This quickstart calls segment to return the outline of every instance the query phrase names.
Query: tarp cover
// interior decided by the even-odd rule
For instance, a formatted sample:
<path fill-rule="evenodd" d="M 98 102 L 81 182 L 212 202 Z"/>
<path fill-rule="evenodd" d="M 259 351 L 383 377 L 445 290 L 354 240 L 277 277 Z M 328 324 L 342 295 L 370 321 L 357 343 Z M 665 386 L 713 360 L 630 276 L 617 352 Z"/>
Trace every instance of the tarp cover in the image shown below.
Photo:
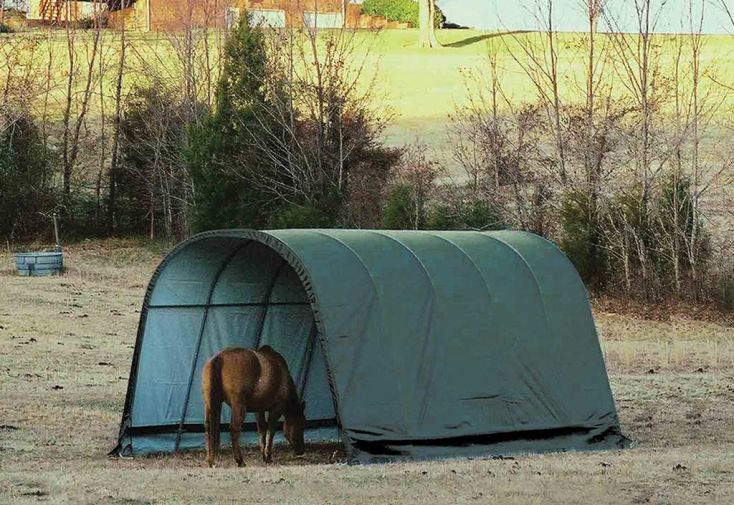
<path fill-rule="evenodd" d="M 605 449 L 627 446 L 627 439 L 620 434 L 619 423 L 585 288 L 570 262 L 552 243 L 529 233 L 507 231 L 489 232 L 332 230 L 222 230 L 196 235 L 173 250 L 155 272 L 144 301 L 117 453 L 135 454 L 203 447 L 203 407 L 200 391 L 200 370 L 206 360 L 223 347 L 270 345 L 283 354 L 307 405 L 307 441 L 342 437 L 350 462 L 563 450 Z M 252 424 L 242 439 L 252 440 Z M 222 423 L 229 421 L 229 410 L 224 410 Z"/>

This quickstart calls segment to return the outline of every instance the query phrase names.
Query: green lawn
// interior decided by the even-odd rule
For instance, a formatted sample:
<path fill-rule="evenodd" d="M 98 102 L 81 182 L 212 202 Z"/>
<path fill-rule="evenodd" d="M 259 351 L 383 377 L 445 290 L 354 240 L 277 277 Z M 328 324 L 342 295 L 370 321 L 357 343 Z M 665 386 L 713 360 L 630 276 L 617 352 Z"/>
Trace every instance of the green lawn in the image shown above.
<path fill-rule="evenodd" d="M 376 35 L 370 32 L 359 32 L 357 36 L 363 48 L 369 46 L 368 74 L 377 72 L 377 104 L 390 110 L 394 119 L 386 134 L 389 144 L 398 145 L 418 140 L 435 148 L 441 157 L 450 158 L 450 144 L 447 134 L 451 114 L 468 101 L 467 85 L 474 91 L 477 83 L 467 83 L 467 75 L 474 75 L 486 79 L 488 72 L 487 53 L 490 42 L 498 49 L 502 85 L 513 104 L 534 101 L 537 95 L 530 81 L 512 57 L 512 48 L 517 54 L 518 40 L 527 37 L 538 39 L 538 33 L 507 33 L 470 30 L 439 30 L 438 37 L 445 47 L 434 49 L 417 48 L 417 30 L 385 30 Z M 46 75 L 48 55 L 52 55 L 52 99 L 49 105 L 51 115 L 60 120 L 64 104 L 66 71 L 68 63 L 64 31 L 55 31 L 49 39 L 42 31 L 0 37 L 0 85 L 4 81 L 9 57 L 26 63 L 32 59 L 26 47 L 27 56 L 19 56 L 17 51 L 8 51 L 14 41 L 32 36 L 41 38 L 33 56 L 36 76 Z M 175 75 L 178 67 L 175 46 L 181 42 L 181 34 L 129 33 L 130 47 L 125 86 L 128 90 L 152 73 L 168 78 Z M 706 36 L 703 56 L 706 76 L 702 83 L 703 92 L 733 95 L 713 80 L 726 84 L 734 82 L 734 36 Z M 560 47 L 559 71 L 562 77 L 560 90 L 564 102 L 571 103 L 580 101 L 585 69 L 582 50 L 578 47 L 584 34 L 568 33 L 559 35 Z M 109 31 L 104 34 L 102 47 L 104 75 L 101 85 L 109 114 L 114 86 L 119 33 Z M 673 46 L 682 36 L 660 36 L 656 41 L 663 56 L 661 78 L 669 78 L 673 67 Z M 76 87 L 81 90 L 92 32 L 77 33 L 78 59 L 80 78 Z M 734 101 L 734 96 L 721 96 L 724 106 L 719 109 L 719 117 L 728 117 Z M 91 124 L 100 117 L 100 100 L 96 97 L 90 107 Z M 616 94 L 624 93 L 624 87 L 618 74 L 609 72 Z M 212 49 L 215 53 L 223 33 L 212 34 Z M 599 35 L 599 45 L 609 40 L 607 36 Z M 101 88 L 95 77 L 94 87 Z"/>

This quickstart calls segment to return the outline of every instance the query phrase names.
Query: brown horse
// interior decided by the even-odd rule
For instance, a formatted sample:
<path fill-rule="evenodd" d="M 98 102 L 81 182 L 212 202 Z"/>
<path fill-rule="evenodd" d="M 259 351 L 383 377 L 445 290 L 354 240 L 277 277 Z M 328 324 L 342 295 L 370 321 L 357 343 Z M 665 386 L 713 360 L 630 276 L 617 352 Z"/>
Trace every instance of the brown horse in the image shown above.
<path fill-rule="evenodd" d="M 283 357 L 267 345 L 256 350 L 240 348 L 225 348 L 207 361 L 202 371 L 202 393 L 205 409 L 205 433 L 207 444 L 207 460 L 211 468 L 219 448 L 221 403 L 226 402 L 231 408 L 230 432 L 233 456 L 239 467 L 244 465 L 239 442 L 240 430 L 247 412 L 257 412 L 257 424 L 261 453 L 264 462 L 271 463 L 274 432 L 281 416 L 285 416 L 284 434 L 295 453 L 300 456 L 304 451 L 305 403 L 299 401 L 295 385 Z"/>

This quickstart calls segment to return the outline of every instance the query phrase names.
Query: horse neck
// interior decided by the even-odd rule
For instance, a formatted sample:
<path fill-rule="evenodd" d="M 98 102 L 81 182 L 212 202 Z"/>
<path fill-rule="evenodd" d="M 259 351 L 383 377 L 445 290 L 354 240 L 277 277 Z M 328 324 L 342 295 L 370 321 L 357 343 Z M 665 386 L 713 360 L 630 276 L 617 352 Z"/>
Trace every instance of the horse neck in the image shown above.
<path fill-rule="evenodd" d="M 291 379 L 289 382 L 288 393 L 288 397 L 286 401 L 286 407 L 284 415 L 288 417 L 299 413 L 300 407 L 300 403 L 295 385 Z"/>

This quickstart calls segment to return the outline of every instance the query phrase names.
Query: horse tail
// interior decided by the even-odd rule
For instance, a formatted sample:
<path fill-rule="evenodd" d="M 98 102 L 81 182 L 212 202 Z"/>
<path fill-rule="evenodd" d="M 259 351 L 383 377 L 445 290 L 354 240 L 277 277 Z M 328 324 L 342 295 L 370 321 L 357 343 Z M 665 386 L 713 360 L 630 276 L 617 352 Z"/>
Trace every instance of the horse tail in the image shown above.
<path fill-rule="evenodd" d="M 222 383 L 222 369 L 221 356 L 215 356 L 206 363 L 202 372 L 202 394 L 205 405 L 205 430 L 209 449 L 213 456 L 219 450 L 220 440 L 221 411 L 223 398 Z"/>

